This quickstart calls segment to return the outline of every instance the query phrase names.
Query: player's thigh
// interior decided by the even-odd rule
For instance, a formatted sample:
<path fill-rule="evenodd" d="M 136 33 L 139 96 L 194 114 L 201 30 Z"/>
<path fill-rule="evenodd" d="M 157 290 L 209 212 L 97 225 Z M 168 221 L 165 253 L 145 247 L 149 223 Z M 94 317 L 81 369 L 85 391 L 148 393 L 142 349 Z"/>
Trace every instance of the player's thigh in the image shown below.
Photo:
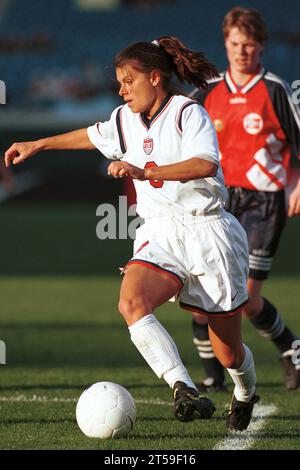
<path fill-rule="evenodd" d="M 120 303 L 127 304 L 133 309 L 144 309 L 149 313 L 158 306 L 164 303 L 177 294 L 178 290 L 178 283 L 167 274 L 162 273 L 164 272 L 154 270 L 139 264 L 133 264 L 127 268 L 121 285 L 120 296 Z"/>

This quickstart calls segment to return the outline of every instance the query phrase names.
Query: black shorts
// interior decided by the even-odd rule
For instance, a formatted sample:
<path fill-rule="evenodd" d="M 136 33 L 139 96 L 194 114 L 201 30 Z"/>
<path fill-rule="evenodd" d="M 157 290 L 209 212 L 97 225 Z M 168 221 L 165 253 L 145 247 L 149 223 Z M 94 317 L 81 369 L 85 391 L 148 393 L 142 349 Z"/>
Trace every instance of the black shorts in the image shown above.
<path fill-rule="evenodd" d="M 284 190 L 276 192 L 255 191 L 239 187 L 228 187 L 228 200 L 225 208 L 236 217 L 247 232 L 249 247 L 249 277 L 258 280 L 266 280 L 271 269 L 273 256 L 275 255 L 279 242 L 281 234 L 286 222 L 285 194 Z"/>

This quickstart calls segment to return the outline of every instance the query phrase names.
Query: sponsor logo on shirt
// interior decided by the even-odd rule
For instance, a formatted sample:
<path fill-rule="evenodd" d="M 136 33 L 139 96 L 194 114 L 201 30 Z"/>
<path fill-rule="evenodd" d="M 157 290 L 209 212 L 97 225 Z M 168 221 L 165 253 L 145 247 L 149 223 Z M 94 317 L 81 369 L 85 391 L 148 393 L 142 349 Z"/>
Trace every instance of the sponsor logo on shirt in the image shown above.
<path fill-rule="evenodd" d="M 255 113 L 249 113 L 244 117 L 243 124 L 245 131 L 250 134 L 253 135 L 257 134 L 262 130 L 263 126 L 263 120 L 261 116 L 259 114 Z"/>
<path fill-rule="evenodd" d="M 148 155 L 150 155 L 152 153 L 154 144 L 153 143 L 153 138 L 144 138 L 143 145 L 144 152 Z"/>
<path fill-rule="evenodd" d="M 230 98 L 229 103 L 232 104 L 245 104 L 247 103 L 247 99 L 244 97 L 233 97 L 235 98 Z"/>

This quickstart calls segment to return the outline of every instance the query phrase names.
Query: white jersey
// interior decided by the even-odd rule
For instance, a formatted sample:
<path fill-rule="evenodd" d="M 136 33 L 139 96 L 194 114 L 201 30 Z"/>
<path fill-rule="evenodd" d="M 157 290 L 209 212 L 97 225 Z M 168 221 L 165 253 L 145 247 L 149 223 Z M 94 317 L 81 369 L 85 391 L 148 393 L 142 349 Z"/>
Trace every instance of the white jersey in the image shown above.
<path fill-rule="evenodd" d="M 211 161 L 218 165 L 218 171 L 216 177 L 200 178 L 186 182 L 174 181 L 161 181 L 149 180 L 143 181 L 133 180 L 137 195 L 137 212 L 142 218 L 183 215 L 204 215 L 225 205 L 227 194 L 224 184 L 223 175 L 219 162 L 219 154 L 217 140 L 214 127 L 206 111 L 195 101 L 183 96 L 175 96 L 167 97 L 149 122 L 142 114 L 132 112 L 127 104 L 119 107 L 114 110 L 109 121 L 102 123 L 98 123 L 88 128 L 88 135 L 93 145 L 108 158 L 116 160 L 122 159 L 140 168 L 173 164 L 196 157 Z"/>

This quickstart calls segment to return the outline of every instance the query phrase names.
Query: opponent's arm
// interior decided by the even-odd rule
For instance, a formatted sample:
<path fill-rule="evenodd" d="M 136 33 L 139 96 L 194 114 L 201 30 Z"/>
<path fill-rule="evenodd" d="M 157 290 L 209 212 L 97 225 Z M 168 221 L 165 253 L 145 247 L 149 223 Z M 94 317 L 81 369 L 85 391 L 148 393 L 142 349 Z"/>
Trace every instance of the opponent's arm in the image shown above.
<path fill-rule="evenodd" d="M 293 98 L 292 92 L 287 84 L 283 80 L 281 84 L 277 84 L 273 91 L 274 94 L 273 99 L 273 104 L 275 112 L 283 129 L 289 143 L 293 149 L 295 154 L 300 156 L 300 106 Z M 291 192 L 288 199 L 288 216 L 292 217 L 300 214 L 300 178 Z"/>
<path fill-rule="evenodd" d="M 34 141 L 14 143 L 5 153 L 5 163 L 6 167 L 9 167 L 11 162 L 14 164 L 18 164 L 22 162 L 26 159 L 34 155 L 40 151 L 49 150 L 91 150 L 96 147 L 91 142 L 88 136 L 86 128 L 81 129 L 63 134 L 45 138 Z"/>

